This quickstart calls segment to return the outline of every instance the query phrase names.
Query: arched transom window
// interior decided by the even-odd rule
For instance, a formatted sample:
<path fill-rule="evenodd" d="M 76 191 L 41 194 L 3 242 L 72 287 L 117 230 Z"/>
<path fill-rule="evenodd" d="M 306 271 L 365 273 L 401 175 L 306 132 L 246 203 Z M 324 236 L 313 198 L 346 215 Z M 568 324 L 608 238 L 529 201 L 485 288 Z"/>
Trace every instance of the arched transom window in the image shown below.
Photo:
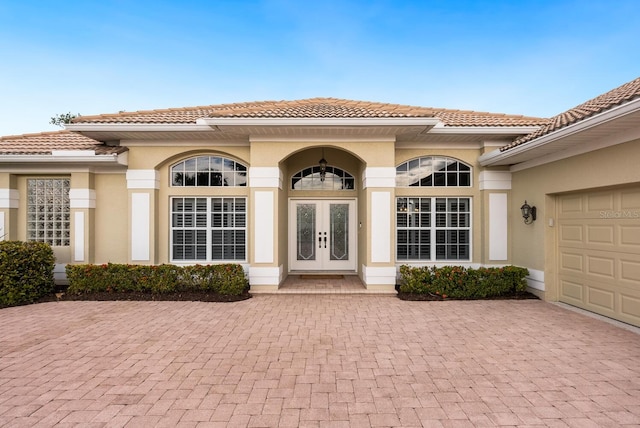
<path fill-rule="evenodd" d="M 247 186 L 247 166 L 228 158 L 219 156 L 200 156 L 187 159 L 178 163 L 171 167 L 171 180 L 172 186 L 183 187 L 218 186 Z"/>
<path fill-rule="evenodd" d="M 464 163 L 455 159 L 447 157 L 427 156 L 413 159 L 399 165 L 396 169 L 396 187 L 466 187 L 471 185 L 471 167 Z"/>
<path fill-rule="evenodd" d="M 321 175 L 320 166 L 313 166 L 301 170 L 292 176 L 291 183 L 291 189 L 296 190 L 353 190 L 355 187 L 355 181 L 353 176 L 348 172 L 336 167 L 327 166 L 324 178 Z"/>

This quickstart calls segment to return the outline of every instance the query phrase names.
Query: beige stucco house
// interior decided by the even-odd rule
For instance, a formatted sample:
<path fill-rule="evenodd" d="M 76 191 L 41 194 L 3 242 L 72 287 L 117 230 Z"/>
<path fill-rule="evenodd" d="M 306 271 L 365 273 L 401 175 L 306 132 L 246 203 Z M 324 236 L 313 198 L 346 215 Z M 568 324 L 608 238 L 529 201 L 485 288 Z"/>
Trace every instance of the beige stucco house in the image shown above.
<path fill-rule="evenodd" d="M 640 326 L 640 78 L 550 119 L 322 98 L 289 101 L 241 103 L 78 117 L 62 131 L 0 138 L 0 238 L 49 242 L 53 246 L 60 268 L 67 263 L 182 264 L 236 262 L 244 266 L 253 290 L 276 290 L 290 274 L 337 272 L 358 276 L 369 291 L 394 290 L 400 264 L 485 266 L 512 264 L 529 268 L 531 290 L 548 300 L 561 301 Z M 536 207 L 536 218 L 523 219 L 521 206 Z"/>

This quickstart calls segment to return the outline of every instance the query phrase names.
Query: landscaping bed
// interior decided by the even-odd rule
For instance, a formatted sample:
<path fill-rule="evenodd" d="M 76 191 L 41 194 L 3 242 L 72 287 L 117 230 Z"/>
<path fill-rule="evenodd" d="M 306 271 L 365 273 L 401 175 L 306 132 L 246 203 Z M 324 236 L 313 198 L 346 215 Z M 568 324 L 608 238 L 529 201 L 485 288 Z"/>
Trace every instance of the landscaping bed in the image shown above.
<path fill-rule="evenodd" d="M 537 299 L 538 297 L 531 293 L 526 291 L 527 284 L 525 279 L 528 274 L 528 269 L 514 266 L 486 267 L 475 268 L 459 266 L 414 266 L 402 265 L 400 269 L 400 284 L 396 287 L 399 299 L 417 301 L 433 301 L 454 300 Z"/>
<path fill-rule="evenodd" d="M 190 301 L 213 302 L 235 302 L 245 300 L 252 297 L 250 293 L 246 291 L 238 295 L 226 295 L 202 291 L 193 291 L 175 292 L 159 294 L 144 292 L 89 292 L 81 294 L 75 294 L 67 293 L 63 290 L 56 291 L 37 300 L 38 303 L 60 301 Z"/>

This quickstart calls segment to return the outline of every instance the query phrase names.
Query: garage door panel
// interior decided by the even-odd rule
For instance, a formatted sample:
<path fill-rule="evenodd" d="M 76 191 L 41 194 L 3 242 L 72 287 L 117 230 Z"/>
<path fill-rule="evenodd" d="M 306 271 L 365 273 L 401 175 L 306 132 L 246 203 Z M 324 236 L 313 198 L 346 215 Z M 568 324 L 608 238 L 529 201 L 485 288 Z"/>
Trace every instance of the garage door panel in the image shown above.
<path fill-rule="evenodd" d="M 601 192 L 599 193 L 585 195 L 586 202 L 585 207 L 585 212 L 597 213 L 608 210 L 614 210 L 615 208 L 614 195 L 608 192 Z"/>
<path fill-rule="evenodd" d="M 583 213 L 583 197 L 579 195 L 568 195 L 561 198 L 559 202 L 559 206 L 560 214 L 566 216 L 577 213 Z"/>
<path fill-rule="evenodd" d="M 595 256 L 587 255 L 586 259 L 587 265 L 586 273 L 592 275 L 596 275 L 604 279 L 615 280 L 616 272 L 615 274 L 616 257 L 607 257 Z"/>
<path fill-rule="evenodd" d="M 640 190 L 632 190 L 620 191 L 621 208 L 622 210 L 636 211 L 640 210 Z"/>
<path fill-rule="evenodd" d="M 561 223 L 559 226 L 559 233 L 560 241 L 561 245 L 582 245 L 584 240 L 583 233 L 583 226 L 580 224 L 565 224 Z"/>
<path fill-rule="evenodd" d="M 579 282 L 574 282 L 570 280 L 566 279 L 560 279 L 560 293 L 562 297 L 564 297 L 563 301 L 581 306 L 582 306 L 583 302 L 583 292 L 584 286 Z"/>
<path fill-rule="evenodd" d="M 620 305 L 621 309 L 620 311 L 622 316 L 621 320 L 636 325 L 640 325 L 640 297 L 623 293 L 620 293 Z"/>
<path fill-rule="evenodd" d="M 588 224 L 586 227 L 586 245 L 597 246 L 603 248 L 609 248 L 613 249 L 615 245 L 615 241 L 614 237 L 615 235 L 614 224 L 602 225 L 595 225 Z"/>
<path fill-rule="evenodd" d="M 635 225 L 620 225 L 618 229 L 619 239 L 620 245 L 628 247 L 627 250 L 640 252 L 640 224 Z M 637 220 L 640 222 L 640 219 Z"/>
<path fill-rule="evenodd" d="M 564 251 L 560 253 L 560 269 L 564 271 L 569 271 L 573 273 L 584 273 L 583 255 Z"/>
<path fill-rule="evenodd" d="M 560 300 L 573 305 L 638 326 L 640 326 L 640 187 L 629 188 L 560 196 L 557 201 L 558 213 L 558 269 L 558 279 Z"/>
<path fill-rule="evenodd" d="M 634 260 L 624 259 L 619 261 L 620 271 L 620 281 L 624 283 L 624 285 L 633 289 L 640 292 L 640 261 Z"/>
<path fill-rule="evenodd" d="M 601 288 L 594 286 L 587 286 L 587 303 L 590 305 L 599 307 L 600 311 L 603 315 L 611 316 L 615 316 L 615 293 L 614 291 Z"/>

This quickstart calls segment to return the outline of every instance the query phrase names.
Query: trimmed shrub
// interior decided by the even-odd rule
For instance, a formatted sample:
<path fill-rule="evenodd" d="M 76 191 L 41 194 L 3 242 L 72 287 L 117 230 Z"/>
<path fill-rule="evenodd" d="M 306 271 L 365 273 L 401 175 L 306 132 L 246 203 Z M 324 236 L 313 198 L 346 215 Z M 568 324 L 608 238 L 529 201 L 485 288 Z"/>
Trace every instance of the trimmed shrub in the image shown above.
<path fill-rule="evenodd" d="M 235 264 L 205 265 L 198 265 L 182 267 L 173 265 L 135 265 L 106 263 L 101 265 L 86 264 L 82 265 L 66 265 L 66 271 L 69 282 L 68 293 L 77 295 L 100 292 L 105 293 L 139 293 L 166 294 L 184 292 L 206 292 L 224 295 L 235 296 L 243 294 L 247 287 L 247 283 L 242 266 Z"/>
<path fill-rule="evenodd" d="M 55 262 L 55 258 L 51 247 L 47 244 L 39 242 L 0 241 L 0 307 L 12 306 L 31 303 L 44 296 L 53 292 L 54 288 L 54 278 L 53 273 Z"/>
<path fill-rule="evenodd" d="M 427 294 L 444 298 L 469 299 L 479 299 L 524 293 L 527 284 L 525 278 L 529 274 L 527 269 L 514 266 L 496 267 L 483 267 L 476 269 L 459 266 L 429 267 L 411 267 L 403 264 L 400 268 L 401 281 L 400 293 Z"/>

